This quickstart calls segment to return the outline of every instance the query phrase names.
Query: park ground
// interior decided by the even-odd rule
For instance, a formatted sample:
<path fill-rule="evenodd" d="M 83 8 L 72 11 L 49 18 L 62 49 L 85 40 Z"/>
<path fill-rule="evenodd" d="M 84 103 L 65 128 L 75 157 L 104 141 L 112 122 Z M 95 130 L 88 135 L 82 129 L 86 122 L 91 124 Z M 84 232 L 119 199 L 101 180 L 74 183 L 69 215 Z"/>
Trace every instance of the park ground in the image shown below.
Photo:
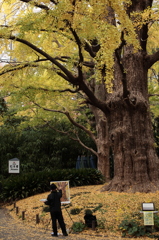
<path fill-rule="evenodd" d="M 122 220 L 128 217 L 131 219 L 140 219 L 141 225 L 144 224 L 142 213 L 140 213 L 143 202 L 154 202 L 156 209 L 159 209 L 159 192 L 153 193 L 128 193 L 106 192 L 101 192 L 103 185 L 94 185 L 92 186 L 86 186 L 74 187 L 70 189 L 70 204 L 62 206 L 63 214 L 65 220 L 66 226 L 69 232 L 69 237 L 67 237 L 68 240 L 71 239 L 110 239 L 108 240 L 122 239 L 121 232 L 118 227 Z M 46 206 L 39 200 L 47 198 L 48 192 L 44 193 L 33 196 L 27 198 L 5 206 L 9 215 L 12 219 L 12 223 L 20 224 L 22 228 L 24 227 L 30 229 L 32 229 L 27 231 L 29 232 L 33 231 L 33 235 L 41 232 L 50 238 L 51 228 L 51 224 L 49 212 L 47 212 Z M 72 233 L 71 227 L 74 222 L 84 222 L 84 215 L 86 209 L 90 209 L 94 212 L 93 215 L 96 215 L 98 222 L 98 227 L 94 230 L 89 228 L 85 229 L 81 232 L 77 233 Z M 151 238 L 145 237 L 133 238 L 128 236 L 123 239 L 142 239 L 146 240 Z M 37 214 L 40 219 L 40 223 L 37 223 L 36 221 Z M 21 219 L 24 211 L 24 220 Z M 72 211 L 78 214 L 71 214 Z M 0 240 L 3 239 L 0 234 Z M 16 211 L 18 206 L 18 214 Z M 63 238 L 60 234 L 59 238 Z"/>

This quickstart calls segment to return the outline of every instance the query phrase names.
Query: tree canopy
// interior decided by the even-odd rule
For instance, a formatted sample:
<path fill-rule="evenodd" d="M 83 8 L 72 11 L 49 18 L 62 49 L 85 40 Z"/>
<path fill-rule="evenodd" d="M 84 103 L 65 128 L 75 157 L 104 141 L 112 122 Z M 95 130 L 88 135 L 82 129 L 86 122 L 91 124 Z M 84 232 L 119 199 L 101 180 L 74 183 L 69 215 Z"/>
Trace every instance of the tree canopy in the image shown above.
<path fill-rule="evenodd" d="M 109 167 L 108 160 L 110 147 L 112 149 L 114 157 L 115 176 L 107 189 L 121 191 L 149 191 L 158 189 L 158 175 L 156 168 L 158 161 L 153 145 L 154 141 L 152 134 L 151 120 L 149 112 L 148 77 L 148 71 L 159 59 L 158 40 L 158 15 L 159 2 L 150 0 L 135 1 L 127 0 L 103 0 L 99 1 L 93 0 L 80 1 L 72 0 L 46 0 L 42 1 L 24 0 L 6 0 L 1 2 L 0 28 L 1 50 L 3 56 L 9 59 L 3 61 L 9 63 L 0 70 L 1 94 L 6 97 L 8 104 L 16 104 L 21 115 L 28 114 L 32 120 L 34 115 L 50 119 L 50 114 L 44 114 L 41 110 L 64 113 L 75 124 L 70 116 L 70 110 L 79 110 L 78 104 L 87 105 L 95 114 L 97 136 L 93 135 L 88 129 L 83 128 L 93 138 L 97 145 L 99 167 L 101 170 Z M 145 187 L 145 179 L 149 184 Z"/>

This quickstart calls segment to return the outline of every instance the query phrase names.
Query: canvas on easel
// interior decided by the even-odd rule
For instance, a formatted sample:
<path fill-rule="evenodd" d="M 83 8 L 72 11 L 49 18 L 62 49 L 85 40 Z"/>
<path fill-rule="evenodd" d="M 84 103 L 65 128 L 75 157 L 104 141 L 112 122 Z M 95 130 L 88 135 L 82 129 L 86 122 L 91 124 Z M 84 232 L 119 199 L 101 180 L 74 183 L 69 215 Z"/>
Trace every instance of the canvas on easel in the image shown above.
<path fill-rule="evenodd" d="M 69 181 L 52 181 L 51 180 L 50 185 L 54 183 L 57 187 L 57 188 L 61 188 L 62 190 L 62 195 L 61 202 L 62 204 L 66 204 L 70 203 L 70 194 Z"/>

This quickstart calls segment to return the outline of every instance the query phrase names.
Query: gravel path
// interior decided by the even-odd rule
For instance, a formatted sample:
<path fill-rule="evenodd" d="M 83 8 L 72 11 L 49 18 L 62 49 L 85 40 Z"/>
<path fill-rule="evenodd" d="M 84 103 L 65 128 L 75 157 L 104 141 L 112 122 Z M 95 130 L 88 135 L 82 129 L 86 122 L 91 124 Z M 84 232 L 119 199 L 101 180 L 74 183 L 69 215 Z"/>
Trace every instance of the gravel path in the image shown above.
<path fill-rule="evenodd" d="M 30 226 L 25 226 L 25 223 L 22 223 L 16 222 L 16 220 L 11 217 L 8 211 L 4 208 L 0 208 L 0 240 L 12 240 L 10 239 L 19 240 L 40 240 L 55 239 L 78 240 L 87 240 L 91 239 L 98 240 L 104 240 L 109 238 L 104 237 L 84 236 L 80 236 L 80 234 L 71 234 L 68 236 L 67 237 L 63 236 L 58 236 L 58 238 L 54 237 L 51 236 L 50 231 L 39 230 L 39 229 L 28 227 Z"/>

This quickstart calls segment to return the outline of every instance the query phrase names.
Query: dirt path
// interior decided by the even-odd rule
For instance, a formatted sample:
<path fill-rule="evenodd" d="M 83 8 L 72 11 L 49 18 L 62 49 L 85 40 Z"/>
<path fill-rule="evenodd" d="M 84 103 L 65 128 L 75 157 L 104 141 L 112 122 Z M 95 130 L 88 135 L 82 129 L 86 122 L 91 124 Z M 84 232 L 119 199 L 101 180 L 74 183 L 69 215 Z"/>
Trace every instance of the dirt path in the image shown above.
<path fill-rule="evenodd" d="M 12 240 L 10 239 L 19 240 L 39 240 L 56 239 L 56 237 L 52 237 L 50 233 L 50 231 L 39 230 L 39 229 L 29 227 L 24 224 L 25 223 L 21 224 L 14 219 L 10 216 L 8 211 L 4 208 L 0 208 L 0 240 Z M 70 235 L 66 237 L 62 236 L 58 236 L 57 240 L 58 239 L 75 240 L 82 240 L 91 239 L 103 240 L 107 239 L 104 237 L 100 237 L 94 238 L 96 237 L 86 236 L 88 237 L 72 234 L 70 234 Z"/>

